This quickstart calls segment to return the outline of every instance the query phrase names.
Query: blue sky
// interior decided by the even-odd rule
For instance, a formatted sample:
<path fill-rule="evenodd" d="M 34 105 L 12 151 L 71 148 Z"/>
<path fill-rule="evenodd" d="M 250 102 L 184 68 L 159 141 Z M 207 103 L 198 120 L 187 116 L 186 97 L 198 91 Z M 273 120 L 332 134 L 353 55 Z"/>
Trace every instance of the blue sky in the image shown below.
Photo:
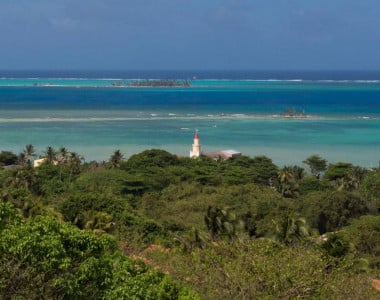
<path fill-rule="evenodd" d="M 0 69 L 121 69 L 125 70 L 148 69 L 238 69 L 265 70 L 292 69 L 298 70 L 317 69 L 380 70 L 380 0 L 164 0 L 0 0 Z"/>

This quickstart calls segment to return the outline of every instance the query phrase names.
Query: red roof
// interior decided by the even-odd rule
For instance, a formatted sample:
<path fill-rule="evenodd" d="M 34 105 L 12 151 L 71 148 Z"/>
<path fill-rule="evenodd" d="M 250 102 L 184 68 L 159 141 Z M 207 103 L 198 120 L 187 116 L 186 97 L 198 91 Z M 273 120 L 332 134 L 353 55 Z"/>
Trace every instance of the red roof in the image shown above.
<path fill-rule="evenodd" d="M 194 138 L 195 139 L 199 139 L 198 131 L 196 131 Z"/>

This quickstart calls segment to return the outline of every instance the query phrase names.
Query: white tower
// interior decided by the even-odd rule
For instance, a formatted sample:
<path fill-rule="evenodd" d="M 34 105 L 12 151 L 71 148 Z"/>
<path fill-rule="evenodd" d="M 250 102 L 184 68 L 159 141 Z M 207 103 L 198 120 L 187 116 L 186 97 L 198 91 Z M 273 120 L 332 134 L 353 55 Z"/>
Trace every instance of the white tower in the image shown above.
<path fill-rule="evenodd" d="M 198 131 L 196 131 L 195 134 L 194 138 L 194 142 L 192 146 L 192 150 L 190 150 L 190 158 L 195 158 L 200 157 L 201 153 L 201 146 L 199 142 L 199 138 Z"/>

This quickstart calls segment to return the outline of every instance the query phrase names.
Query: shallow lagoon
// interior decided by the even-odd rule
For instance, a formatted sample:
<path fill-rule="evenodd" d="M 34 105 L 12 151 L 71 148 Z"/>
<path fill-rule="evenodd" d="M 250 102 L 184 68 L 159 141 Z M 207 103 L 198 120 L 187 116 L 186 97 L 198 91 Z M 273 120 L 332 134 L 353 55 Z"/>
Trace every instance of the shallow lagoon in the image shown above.
<path fill-rule="evenodd" d="M 119 149 L 128 156 L 148 148 L 160 148 L 179 155 L 188 155 L 195 129 L 199 130 L 202 146 L 205 151 L 233 148 L 241 151 L 247 155 L 267 155 L 280 165 L 299 163 L 311 154 L 318 153 L 331 161 L 347 161 L 366 166 L 377 166 L 380 158 L 380 83 L 375 81 L 276 81 L 196 80 L 191 88 L 130 88 L 90 87 L 88 81 L 78 80 L 84 84 L 79 87 L 68 84 L 67 79 L 55 79 L 66 87 L 6 86 L 0 82 L 0 149 L 19 152 L 25 144 L 32 143 L 41 154 L 48 144 L 55 147 L 65 146 L 84 155 L 87 160 L 106 160 L 115 149 Z M 290 107 L 298 111 L 304 110 L 311 118 L 282 118 L 281 113 Z M 17 79 L 2 79 L 10 82 Z"/>

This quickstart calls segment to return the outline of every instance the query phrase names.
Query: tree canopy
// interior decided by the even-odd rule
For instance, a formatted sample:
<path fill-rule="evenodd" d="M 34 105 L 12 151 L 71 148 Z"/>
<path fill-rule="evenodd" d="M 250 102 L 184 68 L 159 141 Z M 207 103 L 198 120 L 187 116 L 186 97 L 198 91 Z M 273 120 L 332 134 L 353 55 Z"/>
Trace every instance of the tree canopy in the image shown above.
<path fill-rule="evenodd" d="M 35 157 L 35 148 L 26 146 L 23 163 L 16 170 L 0 168 L 0 298 L 7 299 L 228 299 L 291 299 L 300 298 L 323 299 L 377 299 L 379 295 L 371 286 L 370 278 L 380 278 L 379 245 L 379 169 L 367 169 L 344 162 L 334 163 L 308 170 L 297 165 L 277 166 L 267 156 L 241 157 L 217 161 L 203 157 L 196 159 L 180 157 L 159 149 L 147 150 L 125 159 L 120 151 L 115 151 L 108 162 L 85 162 L 80 155 L 63 147 L 56 152 L 52 146 L 46 149 L 52 160 L 36 168 L 26 161 Z M 323 165 L 325 160 L 317 156 L 311 162 L 319 161 Z"/>

